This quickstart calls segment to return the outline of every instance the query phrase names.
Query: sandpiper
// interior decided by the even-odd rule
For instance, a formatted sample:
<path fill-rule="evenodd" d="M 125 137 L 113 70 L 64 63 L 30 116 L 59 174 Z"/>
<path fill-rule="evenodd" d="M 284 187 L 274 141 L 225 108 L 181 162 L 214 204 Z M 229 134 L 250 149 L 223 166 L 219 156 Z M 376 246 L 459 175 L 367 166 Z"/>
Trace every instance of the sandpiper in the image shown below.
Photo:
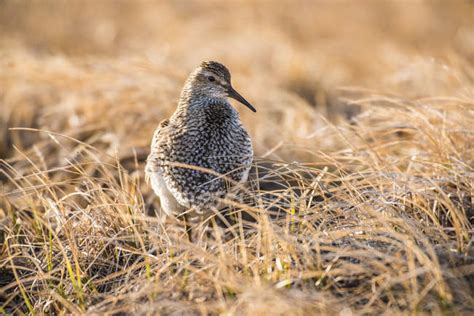
<path fill-rule="evenodd" d="M 182 90 L 177 108 L 173 115 L 159 124 L 154 134 L 151 145 L 151 152 L 147 159 L 145 171 L 147 180 L 151 180 L 151 186 L 160 199 L 161 207 L 165 214 L 179 216 L 188 212 L 202 214 L 218 205 L 217 201 L 227 193 L 235 185 L 246 181 L 251 165 L 253 154 L 251 139 L 242 124 L 238 113 L 226 98 L 230 97 L 245 105 L 255 113 L 256 109 L 232 87 L 230 72 L 223 64 L 213 61 L 208 61 L 203 63 L 190 74 Z"/>

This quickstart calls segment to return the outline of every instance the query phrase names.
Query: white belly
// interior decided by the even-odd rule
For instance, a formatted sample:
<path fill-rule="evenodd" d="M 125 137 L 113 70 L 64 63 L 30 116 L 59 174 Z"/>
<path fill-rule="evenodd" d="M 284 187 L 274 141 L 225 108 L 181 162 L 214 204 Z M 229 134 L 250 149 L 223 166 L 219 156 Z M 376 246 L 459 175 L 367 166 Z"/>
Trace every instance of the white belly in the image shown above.
<path fill-rule="evenodd" d="M 184 211 L 185 207 L 178 203 L 178 202 L 168 188 L 160 172 L 156 172 L 150 175 L 151 185 L 156 195 L 160 198 L 160 202 L 162 210 L 169 216 L 174 215 L 178 215 Z"/>

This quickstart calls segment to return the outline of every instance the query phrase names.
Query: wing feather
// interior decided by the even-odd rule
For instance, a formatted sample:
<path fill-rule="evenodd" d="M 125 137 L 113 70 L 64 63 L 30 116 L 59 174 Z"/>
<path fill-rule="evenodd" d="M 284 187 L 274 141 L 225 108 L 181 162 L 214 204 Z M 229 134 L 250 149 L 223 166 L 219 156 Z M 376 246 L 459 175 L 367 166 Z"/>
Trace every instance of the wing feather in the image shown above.
<path fill-rule="evenodd" d="M 150 178 L 153 173 L 160 171 L 159 147 L 159 143 L 163 140 L 166 133 L 166 128 L 169 124 L 169 119 L 164 119 L 166 120 L 161 121 L 155 131 L 152 140 L 150 148 L 150 153 L 147 158 L 145 169 L 145 180 L 147 184 Z"/>

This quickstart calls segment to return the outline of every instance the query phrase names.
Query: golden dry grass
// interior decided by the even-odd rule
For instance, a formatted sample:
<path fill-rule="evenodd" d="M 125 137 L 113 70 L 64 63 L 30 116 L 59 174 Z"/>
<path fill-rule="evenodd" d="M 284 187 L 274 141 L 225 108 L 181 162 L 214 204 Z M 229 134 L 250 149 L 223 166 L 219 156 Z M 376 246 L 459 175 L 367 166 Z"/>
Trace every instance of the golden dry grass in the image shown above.
<path fill-rule="evenodd" d="M 472 2 L 337 2 L 287 1 L 177 2 L 173 3 L 56 1 L 40 2 L 4 1 L 0 3 L 0 221 L 0 313 L 147 314 L 199 314 L 260 315 L 453 313 L 466 314 L 474 311 L 473 191 L 474 181 L 474 6 Z M 150 214 L 160 205 L 143 179 L 143 167 L 154 126 L 173 112 L 183 81 L 190 70 L 206 58 L 222 61 L 232 70 L 234 86 L 259 109 L 256 115 L 236 104 L 253 140 L 258 164 L 271 168 L 272 179 L 254 176 L 244 202 L 227 201 L 237 218 L 229 227 L 216 228 L 213 234 L 193 243 L 186 241 L 180 224 L 170 219 L 164 224 Z M 254 216 L 254 223 L 239 218 L 241 210 Z M 272 192 L 267 188 L 275 178 L 283 179 Z M 285 216 L 270 217 L 276 210 Z"/>

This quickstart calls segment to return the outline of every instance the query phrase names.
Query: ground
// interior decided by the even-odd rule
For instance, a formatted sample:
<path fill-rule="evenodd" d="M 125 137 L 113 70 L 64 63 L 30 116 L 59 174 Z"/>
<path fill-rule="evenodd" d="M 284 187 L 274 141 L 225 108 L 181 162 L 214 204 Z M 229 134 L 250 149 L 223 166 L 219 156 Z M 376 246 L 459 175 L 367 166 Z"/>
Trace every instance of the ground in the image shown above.
<path fill-rule="evenodd" d="M 258 315 L 454 313 L 467 314 L 474 312 L 473 188 L 474 184 L 474 5 L 471 1 L 409 2 L 241 1 L 165 2 L 1 1 L 0 11 L 0 313 L 147 314 L 203 314 Z M 232 212 L 227 226 L 222 221 L 198 241 L 188 242 L 179 220 L 158 218 L 159 201 L 144 180 L 143 169 L 154 127 L 173 112 L 186 75 L 203 60 L 219 60 L 231 69 L 233 86 L 257 108 L 257 114 L 234 102 L 252 139 L 259 169 L 238 197 L 224 201 Z"/>

